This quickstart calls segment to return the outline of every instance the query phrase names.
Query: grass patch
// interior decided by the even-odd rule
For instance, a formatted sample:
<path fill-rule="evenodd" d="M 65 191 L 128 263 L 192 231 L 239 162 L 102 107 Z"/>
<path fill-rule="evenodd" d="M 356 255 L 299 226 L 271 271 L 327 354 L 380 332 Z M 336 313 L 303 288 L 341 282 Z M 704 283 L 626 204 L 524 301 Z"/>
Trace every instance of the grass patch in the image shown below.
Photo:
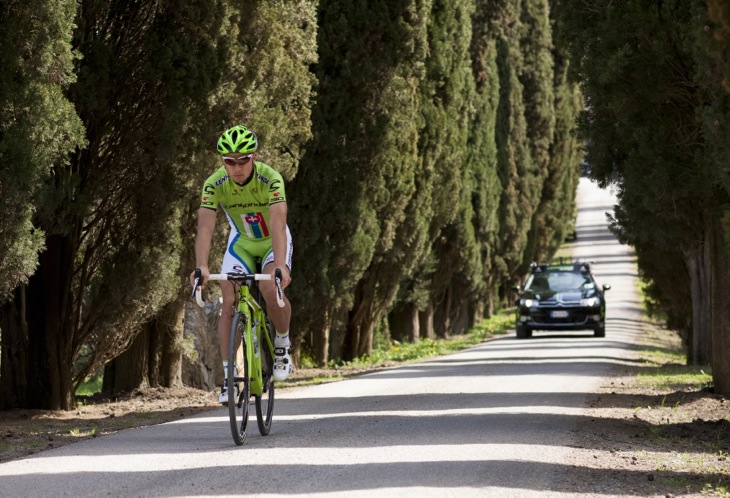
<path fill-rule="evenodd" d="M 637 381 L 640 385 L 666 391 L 677 389 L 701 390 L 706 389 L 712 385 L 712 375 L 705 372 L 706 367 L 680 366 L 671 365 L 643 372 L 638 375 Z"/>
<path fill-rule="evenodd" d="M 103 378 L 103 373 L 104 369 L 102 369 L 86 378 L 86 380 L 79 387 L 76 391 L 75 395 L 79 397 L 88 397 L 100 392 L 101 392 L 102 388 Z"/>
<path fill-rule="evenodd" d="M 68 434 L 73 437 L 82 437 L 98 435 L 98 430 L 97 426 L 86 430 L 78 428 L 73 428 L 69 429 Z"/>
<path fill-rule="evenodd" d="M 373 350 L 372 354 L 349 362 L 333 361 L 329 363 L 330 368 L 363 367 L 369 367 L 382 365 L 394 362 L 400 363 L 418 361 L 459 351 L 480 343 L 493 336 L 506 333 L 514 327 L 514 310 L 506 309 L 495 315 L 469 330 L 466 334 L 439 339 L 422 339 L 415 343 L 401 343 L 393 341 L 379 348 Z"/>
<path fill-rule="evenodd" d="M 680 389 L 687 390 L 703 390 L 712 386 L 712 378 L 710 366 L 695 366 L 686 364 L 686 357 L 680 345 L 670 346 L 666 347 L 645 348 L 641 350 L 640 357 L 648 367 L 636 375 L 636 381 L 639 386 L 665 391 Z"/>

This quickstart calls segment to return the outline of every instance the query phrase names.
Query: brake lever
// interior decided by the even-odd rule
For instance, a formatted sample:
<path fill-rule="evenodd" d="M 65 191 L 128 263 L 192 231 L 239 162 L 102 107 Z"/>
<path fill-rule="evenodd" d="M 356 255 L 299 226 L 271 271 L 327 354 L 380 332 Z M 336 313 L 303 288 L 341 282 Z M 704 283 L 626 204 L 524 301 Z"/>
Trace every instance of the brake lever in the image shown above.
<path fill-rule="evenodd" d="M 192 296 L 196 301 L 200 308 L 205 307 L 205 303 L 202 298 L 202 292 L 201 288 L 203 280 L 202 273 L 200 269 L 196 267 L 194 274 L 194 282 Z"/>
<path fill-rule="evenodd" d="M 281 287 L 282 273 L 280 268 L 276 268 L 275 273 L 275 281 L 276 293 L 277 303 L 280 308 L 282 308 L 286 305 L 283 299 L 283 291 Z"/>

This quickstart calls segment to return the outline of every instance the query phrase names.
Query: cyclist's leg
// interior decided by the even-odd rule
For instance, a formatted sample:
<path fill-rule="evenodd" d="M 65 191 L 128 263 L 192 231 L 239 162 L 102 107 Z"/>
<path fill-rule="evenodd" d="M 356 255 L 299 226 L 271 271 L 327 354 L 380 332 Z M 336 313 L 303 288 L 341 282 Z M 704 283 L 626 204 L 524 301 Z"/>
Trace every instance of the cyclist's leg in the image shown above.
<path fill-rule="evenodd" d="M 273 324 L 277 332 L 288 333 L 291 315 L 291 307 L 288 299 L 284 293 L 283 298 L 285 305 L 282 309 L 278 306 L 276 298 L 276 290 L 273 281 L 261 281 L 260 288 L 267 305 L 267 313 Z M 293 249 L 292 239 L 288 226 L 286 230 L 287 238 L 287 251 L 286 264 L 287 268 L 281 270 L 291 272 Z M 269 265 L 273 264 L 274 258 L 273 251 L 270 247 L 263 259 L 262 266 L 263 272 L 268 273 L 271 268 Z"/>
<path fill-rule="evenodd" d="M 266 303 L 267 313 L 276 330 L 275 339 L 274 378 L 278 381 L 285 380 L 293 370 L 293 366 L 291 358 L 291 344 L 289 336 L 289 328 L 291 313 L 291 305 L 285 294 L 283 295 L 284 307 L 279 308 L 276 297 L 276 289 L 274 283 L 270 281 L 264 281 L 260 287 Z M 287 248 L 286 267 L 282 271 L 291 271 L 291 265 L 293 250 L 291 235 L 287 226 Z M 264 273 L 271 271 L 270 265 L 274 262 L 273 251 L 269 249 L 262 263 Z"/>

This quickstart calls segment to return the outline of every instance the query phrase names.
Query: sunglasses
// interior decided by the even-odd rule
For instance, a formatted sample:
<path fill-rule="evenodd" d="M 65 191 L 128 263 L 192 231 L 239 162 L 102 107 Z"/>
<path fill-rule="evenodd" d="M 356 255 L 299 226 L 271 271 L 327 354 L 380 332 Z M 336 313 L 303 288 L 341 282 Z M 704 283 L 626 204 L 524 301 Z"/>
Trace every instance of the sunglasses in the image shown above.
<path fill-rule="evenodd" d="M 236 158 L 228 156 L 222 156 L 223 161 L 227 166 L 241 165 L 247 163 L 253 156 L 253 154 L 249 154 Z"/>

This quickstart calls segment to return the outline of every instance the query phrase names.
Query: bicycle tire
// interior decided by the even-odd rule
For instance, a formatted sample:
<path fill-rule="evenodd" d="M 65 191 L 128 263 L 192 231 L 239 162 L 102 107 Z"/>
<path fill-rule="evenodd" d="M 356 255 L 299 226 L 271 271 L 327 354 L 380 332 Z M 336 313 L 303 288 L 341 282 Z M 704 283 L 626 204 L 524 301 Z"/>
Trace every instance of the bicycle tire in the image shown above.
<path fill-rule="evenodd" d="M 275 385 L 273 377 L 273 359 L 271 351 L 265 338 L 261 337 L 260 342 L 261 358 L 263 385 L 263 395 L 255 395 L 255 403 L 258 427 L 261 435 L 265 436 L 269 434 L 271 427 L 274 408 L 275 392 Z M 273 344 L 274 339 L 272 333 L 274 329 L 268 317 L 262 331 L 268 334 Z"/>
<path fill-rule="evenodd" d="M 238 390 L 238 395 L 233 403 L 229 401 L 228 406 L 231 430 L 233 439 L 236 445 L 242 445 L 245 441 L 247 436 L 246 431 L 249 413 L 250 388 L 249 377 L 249 367 L 246 352 L 246 343 L 243 341 L 247 318 L 244 313 L 236 312 L 234 316 L 230 333 L 227 378 L 227 385 L 230 390 L 234 385 Z M 237 337 L 241 337 L 240 346 L 236 348 Z M 235 376 L 235 369 L 237 365 L 239 376 Z"/>

